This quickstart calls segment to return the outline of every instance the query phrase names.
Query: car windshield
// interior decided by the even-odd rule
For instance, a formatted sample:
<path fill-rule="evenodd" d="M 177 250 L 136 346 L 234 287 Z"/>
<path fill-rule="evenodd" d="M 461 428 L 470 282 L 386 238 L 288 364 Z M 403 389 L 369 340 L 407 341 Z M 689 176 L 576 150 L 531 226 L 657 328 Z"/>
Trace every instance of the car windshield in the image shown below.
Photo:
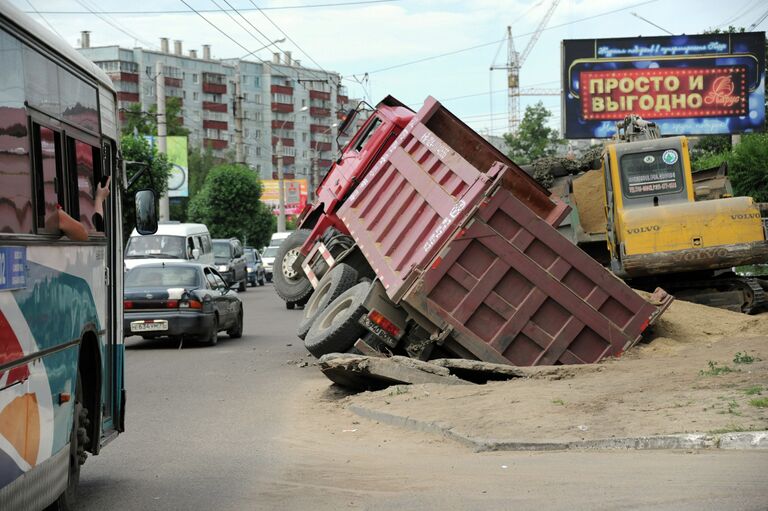
<path fill-rule="evenodd" d="M 264 257 L 275 257 L 277 251 L 279 247 L 274 246 L 270 246 L 265 249 L 262 255 Z"/>
<path fill-rule="evenodd" d="M 130 237 L 126 246 L 125 257 L 130 258 L 186 258 L 185 237 L 164 235 L 148 235 L 146 236 L 134 236 Z"/>
<path fill-rule="evenodd" d="M 256 258 L 253 252 L 251 252 L 249 251 L 244 253 L 246 261 L 250 263 L 254 263 L 256 262 Z"/>
<path fill-rule="evenodd" d="M 172 288 L 191 288 L 200 287 L 199 271 L 196 267 L 167 266 L 162 268 L 154 266 L 137 266 L 127 272 L 125 276 L 125 287 L 143 287 L 147 288 L 151 287 L 155 288 L 159 287 Z"/>
<path fill-rule="evenodd" d="M 214 257 L 218 259 L 229 259 L 231 255 L 231 250 L 229 242 L 213 242 L 213 249 Z"/>

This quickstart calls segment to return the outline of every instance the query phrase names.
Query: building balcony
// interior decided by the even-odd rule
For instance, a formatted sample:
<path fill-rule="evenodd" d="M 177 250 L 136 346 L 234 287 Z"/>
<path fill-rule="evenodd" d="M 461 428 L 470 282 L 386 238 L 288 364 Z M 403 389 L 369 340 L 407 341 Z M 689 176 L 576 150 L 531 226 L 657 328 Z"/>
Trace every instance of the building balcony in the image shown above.
<path fill-rule="evenodd" d="M 294 111 L 294 107 L 293 104 L 271 102 L 271 111 L 275 112 L 286 113 L 290 113 Z"/>
<path fill-rule="evenodd" d="M 321 125 L 315 124 L 310 124 L 310 132 L 313 133 L 330 133 L 332 129 L 330 126 Z"/>
<path fill-rule="evenodd" d="M 171 87 L 178 88 L 182 87 L 182 79 L 178 78 L 168 77 L 166 76 L 164 80 L 167 87 Z"/>
<path fill-rule="evenodd" d="M 348 96 L 344 95 L 338 95 L 338 103 L 341 104 L 345 104 L 349 102 L 349 100 Z"/>
<path fill-rule="evenodd" d="M 204 82 L 202 85 L 202 89 L 204 93 L 217 94 L 227 94 L 227 88 L 226 84 L 206 83 Z"/>
<path fill-rule="evenodd" d="M 202 127 L 205 129 L 228 130 L 228 123 L 225 121 L 203 119 Z"/>
<path fill-rule="evenodd" d="M 295 143 L 294 144 L 294 139 L 288 138 L 281 138 L 283 146 L 288 147 L 294 147 Z M 272 139 L 272 147 L 276 146 L 278 139 L 279 138 L 273 136 Z"/>
<path fill-rule="evenodd" d="M 106 73 L 114 83 L 118 81 L 122 82 L 139 83 L 139 76 L 137 73 L 115 72 Z"/>
<path fill-rule="evenodd" d="M 332 165 L 333 161 L 331 160 L 322 159 L 318 160 L 318 168 L 322 170 L 328 168 Z"/>
<path fill-rule="evenodd" d="M 228 148 L 228 141 L 224 140 L 203 138 L 203 143 L 204 147 L 209 147 L 214 150 L 222 150 Z"/>
<path fill-rule="evenodd" d="M 310 116 L 315 117 L 330 117 L 331 113 L 330 109 L 326 108 L 314 107 L 310 107 L 309 112 L 310 110 Z"/>
<path fill-rule="evenodd" d="M 312 140 L 310 144 L 310 147 L 314 150 L 322 152 L 323 151 L 330 151 L 332 147 L 330 142 L 316 141 Z"/>
<path fill-rule="evenodd" d="M 331 96 L 330 92 L 318 91 L 314 90 L 310 90 L 309 92 L 309 96 L 311 100 L 321 100 L 330 101 L 331 97 Z"/>
<path fill-rule="evenodd" d="M 274 94 L 275 93 L 289 95 L 293 95 L 293 89 L 292 87 L 277 85 L 271 85 L 270 91 Z"/>
<path fill-rule="evenodd" d="M 128 92 L 117 92 L 117 99 L 123 101 L 134 102 L 138 102 L 139 100 L 139 95 L 138 93 Z"/>
<path fill-rule="evenodd" d="M 283 167 L 295 164 L 295 157 L 291 156 L 284 156 L 283 159 Z M 284 179 L 295 179 L 294 173 L 290 172 L 284 172 Z M 277 165 L 277 157 L 273 155 L 272 160 L 273 165 Z M 273 179 L 278 179 L 278 175 L 277 172 L 273 172 Z"/>
<path fill-rule="evenodd" d="M 207 101 L 203 101 L 202 106 L 203 110 L 226 113 L 228 110 L 228 105 L 225 103 L 220 103 Z"/>
<path fill-rule="evenodd" d="M 294 130 L 294 122 L 292 121 L 272 120 L 271 125 L 272 129 L 277 130 L 281 129 L 290 130 Z"/>

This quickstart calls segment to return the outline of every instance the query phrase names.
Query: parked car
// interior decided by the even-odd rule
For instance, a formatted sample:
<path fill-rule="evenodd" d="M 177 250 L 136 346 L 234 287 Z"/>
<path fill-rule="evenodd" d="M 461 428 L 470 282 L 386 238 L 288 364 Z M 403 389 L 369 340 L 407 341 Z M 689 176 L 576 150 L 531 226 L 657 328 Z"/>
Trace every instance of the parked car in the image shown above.
<path fill-rule="evenodd" d="M 212 249 L 211 237 L 207 228 L 204 224 L 171 222 L 172 223 L 160 223 L 155 234 L 151 235 L 141 235 L 134 229 L 126 244 L 124 262 L 126 270 L 140 264 L 163 261 L 186 260 L 203 264 L 214 264 Z"/>
<path fill-rule="evenodd" d="M 243 306 L 236 292 L 231 289 L 214 267 L 195 263 L 179 262 L 149 263 L 134 267 L 125 274 L 124 287 L 124 336 L 139 335 L 145 338 L 168 337 L 172 339 L 192 338 L 209 345 L 216 345 L 218 338 L 218 332 L 224 330 L 232 338 L 242 337 L 243 321 Z"/>
<path fill-rule="evenodd" d="M 266 282 L 266 274 L 261 257 L 257 250 L 252 247 L 245 247 L 244 251 L 247 267 L 247 278 L 249 284 L 255 286 L 255 285 L 264 286 Z"/>
<path fill-rule="evenodd" d="M 279 247 L 280 246 L 268 246 L 263 250 L 262 254 L 262 259 L 264 267 L 266 274 L 266 278 L 268 282 L 272 282 L 273 274 L 273 267 L 275 256 Z"/>
<path fill-rule="evenodd" d="M 237 284 L 239 292 L 247 290 L 247 265 L 242 245 L 238 239 L 234 238 L 228 239 L 214 239 L 213 243 L 214 263 L 222 276 L 231 287 Z"/>

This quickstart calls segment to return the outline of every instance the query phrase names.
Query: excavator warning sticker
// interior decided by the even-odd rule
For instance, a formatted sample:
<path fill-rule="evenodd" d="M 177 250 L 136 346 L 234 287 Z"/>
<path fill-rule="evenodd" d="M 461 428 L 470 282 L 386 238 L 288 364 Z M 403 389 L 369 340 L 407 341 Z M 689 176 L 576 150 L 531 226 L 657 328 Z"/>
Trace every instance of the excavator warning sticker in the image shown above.
<path fill-rule="evenodd" d="M 663 161 L 668 165 L 672 165 L 676 163 L 678 160 L 678 153 L 675 151 L 670 149 L 665 151 L 664 152 L 662 156 Z"/>

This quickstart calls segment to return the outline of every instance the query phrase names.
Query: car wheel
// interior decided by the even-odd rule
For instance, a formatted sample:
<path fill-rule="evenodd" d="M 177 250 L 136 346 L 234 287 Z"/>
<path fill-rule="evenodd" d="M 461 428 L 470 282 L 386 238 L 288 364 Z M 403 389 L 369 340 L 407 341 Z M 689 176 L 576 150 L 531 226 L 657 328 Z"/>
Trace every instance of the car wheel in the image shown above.
<path fill-rule="evenodd" d="M 356 284 L 358 277 L 358 273 L 352 266 L 342 263 L 340 263 L 335 266 L 321 278 L 314 293 L 312 295 L 304 308 L 302 321 L 300 323 L 297 330 L 297 336 L 304 340 L 315 319 L 326 307 L 342 293 Z"/>
<path fill-rule="evenodd" d="M 239 292 L 245 292 L 247 289 L 247 280 L 246 282 L 247 277 L 245 278 L 239 282 L 238 289 Z"/>
<path fill-rule="evenodd" d="M 372 284 L 368 282 L 361 282 L 341 294 L 332 302 L 317 316 L 304 341 L 305 346 L 310 353 L 318 358 L 328 353 L 341 352 L 347 351 L 365 331 L 359 320 L 366 310 L 362 304 L 368 295 Z"/>
<path fill-rule="evenodd" d="M 218 316 L 214 314 L 213 326 L 207 337 L 204 341 L 205 344 L 209 346 L 215 346 L 218 341 L 218 335 L 219 325 Z"/>
<path fill-rule="evenodd" d="M 266 282 L 266 278 L 265 275 L 262 275 L 260 279 L 258 279 L 258 282 L 259 286 L 264 286 Z"/>
<path fill-rule="evenodd" d="M 295 309 L 296 304 L 293 302 L 285 302 L 286 308 L 286 309 L 291 310 Z"/>
<path fill-rule="evenodd" d="M 301 305 L 305 304 L 314 290 L 309 280 L 302 271 L 293 270 L 293 265 L 298 259 L 303 258 L 299 251 L 301 247 L 308 238 L 311 232 L 307 229 L 299 229 L 290 234 L 282 243 L 276 253 L 273 268 L 273 278 L 277 294 L 285 301 Z"/>
<path fill-rule="evenodd" d="M 229 337 L 234 339 L 242 337 L 243 323 L 243 311 L 241 305 L 235 324 L 231 329 L 227 330 L 227 333 Z"/>

